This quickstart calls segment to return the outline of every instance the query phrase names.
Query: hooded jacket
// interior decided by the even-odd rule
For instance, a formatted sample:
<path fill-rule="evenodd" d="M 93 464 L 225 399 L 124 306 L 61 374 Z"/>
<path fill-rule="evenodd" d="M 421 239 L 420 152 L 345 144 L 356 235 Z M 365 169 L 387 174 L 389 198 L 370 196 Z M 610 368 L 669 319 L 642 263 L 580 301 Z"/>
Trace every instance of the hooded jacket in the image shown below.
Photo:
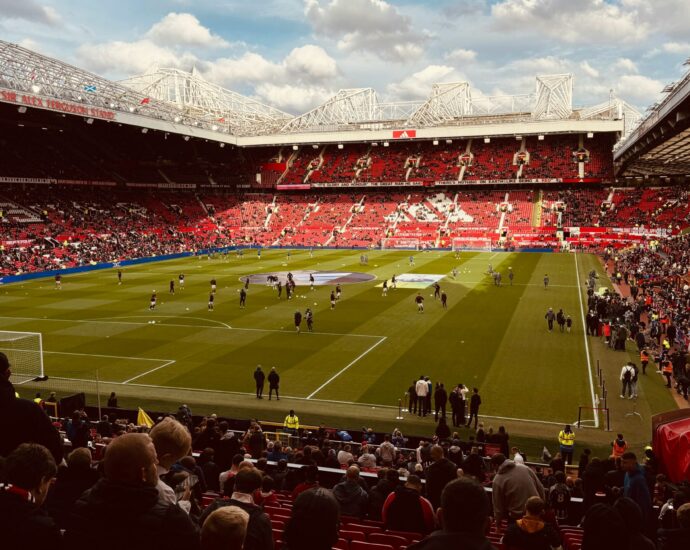
<path fill-rule="evenodd" d="M 86 548 L 94 541 L 98 541 L 99 550 L 190 550 L 197 550 L 200 546 L 198 529 L 186 513 L 176 505 L 160 501 L 157 487 L 124 484 L 102 479 L 91 489 L 83 494 L 77 502 L 73 513 L 69 519 L 65 536 L 67 548 Z M 112 528 L 116 524 L 121 527 Z"/>
<path fill-rule="evenodd" d="M 512 460 L 506 460 L 500 467 L 493 480 L 492 489 L 492 496 L 495 521 L 500 521 L 505 519 L 522 517 L 527 500 L 534 495 L 545 499 L 544 488 L 532 469 L 527 466 L 515 464 Z"/>
<path fill-rule="evenodd" d="M 356 481 L 346 479 L 336 485 L 333 489 L 333 493 L 340 506 L 341 515 L 346 515 L 358 517 L 362 517 L 366 510 L 368 502 L 368 495 Z"/>

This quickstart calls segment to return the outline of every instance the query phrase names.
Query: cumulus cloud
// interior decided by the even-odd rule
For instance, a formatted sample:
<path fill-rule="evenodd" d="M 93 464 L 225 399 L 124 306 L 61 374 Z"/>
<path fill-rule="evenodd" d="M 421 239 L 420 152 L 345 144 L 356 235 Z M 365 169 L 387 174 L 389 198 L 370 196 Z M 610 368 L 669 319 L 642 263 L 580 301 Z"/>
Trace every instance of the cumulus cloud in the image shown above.
<path fill-rule="evenodd" d="M 463 81 L 467 80 L 462 74 L 456 71 L 453 67 L 445 65 L 430 65 L 425 68 L 405 78 L 399 82 L 388 85 L 387 90 L 388 94 L 394 99 L 399 100 L 409 100 L 426 99 L 430 94 L 433 84 Z"/>
<path fill-rule="evenodd" d="M 617 82 L 617 91 L 626 99 L 638 104 L 651 104 L 657 101 L 661 96 L 661 91 L 665 85 L 662 82 L 642 75 L 622 75 Z"/>
<path fill-rule="evenodd" d="M 338 73 L 336 61 L 321 47 L 314 45 L 307 45 L 293 49 L 287 56 L 284 62 L 286 69 L 291 75 L 308 79 L 323 80 L 336 77 Z"/>
<path fill-rule="evenodd" d="M 591 77 L 596 78 L 599 76 L 599 71 L 592 67 L 588 62 L 589 61 L 582 61 L 584 62 L 580 63 L 580 67 L 585 74 Z"/>
<path fill-rule="evenodd" d="M 289 84 L 284 84 L 278 85 L 271 83 L 263 83 L 258 85 L 255 89 L 256 94 L 262 99 L 276 107 L 294 113 L 302 113 L 324 102 L 335 94 L 335 91 L 322 86 L 296 86 Z"/>
<path fill-rule="evenodd" d="M 83 44 L 77 50 L 77 56 L 82 64 L 91 71 L 116 77 L 124 77 L 142 73 L 148 70 L 152 65 L 190 70 L 196 61 L 196 57 L 188 53 L 179 53 L 171 49 L 162 47 L 149 40 L 145 39 L 133 42 L 116 41 L 96 44 Z"/>
<path fill-rule="evenodd" d="M 53 8 L 49 6 L 40 4 L 34 0 L 0 0 L 0 19 L 19 19 L 51 26 L 57 25 L 61 20 L 57 11 Z"/>
<path fill-rule="evenodd" d="M 627 58 L 619 58 L 614 65 L 614 68 L 618 69 L 624 72 L 631 73 L 637 73 L 638 71 L 637 65 L 631 60 Z"/>
<path fill-rule="evenodd" d="M 491 11 L 495 26 L 500 30 L 513 30 L 522 27 L 531 32 L 538 31 L 552 38 L 569 43 L 580 43 L 586 40 L 594 44 L 609 43 L 635 43 L 649 36 L 651 26 L 647 19 L 641 17 L 640 11 L 627 4 L 638 0 L 619 0 L 612 2 L 601 0 L 582 0 L 575 2 L 571 0 L 502 0 L 492 6 Z"/>
<path fill-rule="evenodd" d="M 671 42 L 665 43 L 662 47 L 663 51 L 668 53 L 675 54 L 681 54 L 686 55 L 690 54 L 690 43 L 686 42 Z"/>
<path fill-rule="evenodd" d="M 475 61 L 477 57 L 477 52 L 473 50 L 464 49 L 456 49 L 447 53 L 444 57 L 446 61 L 457 63 L 470 63 Z"/>
<path fill-rule="evenodd" d="M 304 0 L 304 14 L 318 36 L 337 39 L 338 48 L 345 52 L 363 51 L 391 61 L 403 62 L 419 58 L 423 53 L 423 47 L 429 38 L 428 34 L 415 30 L 410 18 L 400 13 L 395 7 L 383 0 Z"/>
<path fill-rule="evenodd" d="M 179 13 L 171 12 L 165 16 L 162 20 L 154 24 L 145 36 L 156 44 L 176 46 L 180 45 L 206 47 L 226 47 L 230 44 L 219 36 L 212 34 L 208 28 L 203 26 L 195 16 L 189 13 Z"/>

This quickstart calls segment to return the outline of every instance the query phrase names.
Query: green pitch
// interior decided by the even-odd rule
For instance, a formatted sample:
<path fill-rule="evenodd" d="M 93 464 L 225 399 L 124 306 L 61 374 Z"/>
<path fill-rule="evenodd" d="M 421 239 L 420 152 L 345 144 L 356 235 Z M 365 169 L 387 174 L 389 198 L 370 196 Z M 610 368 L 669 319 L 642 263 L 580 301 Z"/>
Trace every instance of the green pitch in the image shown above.
<path fill-rule="evenodd" d="M 250 250 L 243 257 L 191 258 L 123 268 L 123 284 L 118 286 L 116 269 L 63 277 L 62 290 L 56 290 L 52 278 L 0 287 L 0 330 L 42 332 L 46 373 L 51 377 L 44 390 L 65 388 L 65 379 L 94 380 L 117 383 L 118 393 L 128 386 L 144 388 L 152 400 L 171 388 L 232 392 L 227 396 L 254 392 L 252 373 L 259 363 L 267 371 L 275 365 L 281 377 L 281 397 L 295 397 L 317 402 L 337 401 L 395 407 L 413 380 L 424 374 L 450 388 L 458 383 L 481 389 L 483 416 L 565 423 L 575 420 L 579 405 L 592 405 L 592 394 L 578 285 L 598 263 L 594 256 L 565 254 L 463 252 L 458 260 L 452 252 L 414 252 L 414 266 L 409 265 L 410 252 L 369 251 L 368 266 L 360 266 L 360 251 L 306 251 L 292 251 L 289 261 L 285 250 L 264 250 L 261 259 Z M 333 286 L 299 286 L 291 301 L 264 284 L 250 284 L 246 309 L 239 308 L 240 277 L 251 273 L 306 270 L 371 273 L 376 279 L 366 282 L 342 285 L 343 295 L 331 311 L 329 296 Z M 448 296 L 448 310 L 432 297 L 433 286 L 421 291 L 425 299 L 425 313 L 418 313 L 414 300 L 418 290 L 399 288 L 382 297 L 381 281 L 405 273 L 444 275 L 439 284 Z M 561 308 L 574 319 L 572 333 L 547 332 L 544 316 L 548 307 Z M 295 333 L 293 314 L 309 307 L 314 311 L 314 333 Z M 207 309 L 211 278 L 219 280 L 214 312 Z M 487 272 L 489 264 L 502 273 L 502 287 L 497 288 Z M 154 311 L 149 311 L 149 297 L 155 288 L 159 301 Z M 186 274 L 185 290 L 178 289 L 178 274 Z M 176 280 L 176 294 L 168 294 L 169 280 Z M 548 272 L 551 284 L 545 290 L 542 279 Z M 512 287 L 508 279 L 509 266 L 515 275 Z M 450 275 L 454 266 L 459 271 L 456 280 Z"/>

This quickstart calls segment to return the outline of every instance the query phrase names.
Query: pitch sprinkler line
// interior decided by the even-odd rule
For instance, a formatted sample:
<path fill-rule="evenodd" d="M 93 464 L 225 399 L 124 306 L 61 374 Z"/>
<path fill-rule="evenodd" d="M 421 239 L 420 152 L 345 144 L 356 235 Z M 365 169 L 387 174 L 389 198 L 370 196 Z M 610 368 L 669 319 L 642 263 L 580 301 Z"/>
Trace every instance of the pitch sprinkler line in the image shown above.
<path fill-rule="evenodd" d="M 388 337 L 381 337 L 381 339 L 371 346 L 361 354 L 342 369 L 330 378 L 310 394 L 305 398 L 309 400 L 315 395 L 346 371 L 357 362 L 386 340 Z"/>
<path fill-rule="evenodd" d="M 586 327 L 586 322 L 582 295 L 582 291 L 579 272 L 578 255 L 576 251 L 574 254 L 575 267 L 578 289 L 578 298 L 579 298 L 583 337 L 585 345 L 588 370 L 589 383 L 590 387 L 593 411 L 594 413 L 594 428 L 599 428 L 599 414 L 597 408 L 594 384 L 593 380 L 591 359 Z"/>

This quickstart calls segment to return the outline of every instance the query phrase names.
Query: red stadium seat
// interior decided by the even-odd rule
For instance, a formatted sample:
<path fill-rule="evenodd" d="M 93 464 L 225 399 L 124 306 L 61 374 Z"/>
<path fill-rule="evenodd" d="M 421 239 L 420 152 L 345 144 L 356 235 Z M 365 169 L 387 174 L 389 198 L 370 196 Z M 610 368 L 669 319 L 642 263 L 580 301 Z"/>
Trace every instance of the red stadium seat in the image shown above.
<path fill-rule="evenodd" d="M 387 533 L 372 533 L 368 535 L 368 541 L 373 543 L 382 544 L 387 544 L 392 546 L 395 550 L 399 550 L 403 546 L 407 546 L 409 542 L 407 538 Z"/>
<path fill-rule="evenodd" d="M 350 545 L 350 550 L 394 550 L 394 547 L 388 544 L 379 544 L 367 542 L 359 541 L 352 541 Z"/>

